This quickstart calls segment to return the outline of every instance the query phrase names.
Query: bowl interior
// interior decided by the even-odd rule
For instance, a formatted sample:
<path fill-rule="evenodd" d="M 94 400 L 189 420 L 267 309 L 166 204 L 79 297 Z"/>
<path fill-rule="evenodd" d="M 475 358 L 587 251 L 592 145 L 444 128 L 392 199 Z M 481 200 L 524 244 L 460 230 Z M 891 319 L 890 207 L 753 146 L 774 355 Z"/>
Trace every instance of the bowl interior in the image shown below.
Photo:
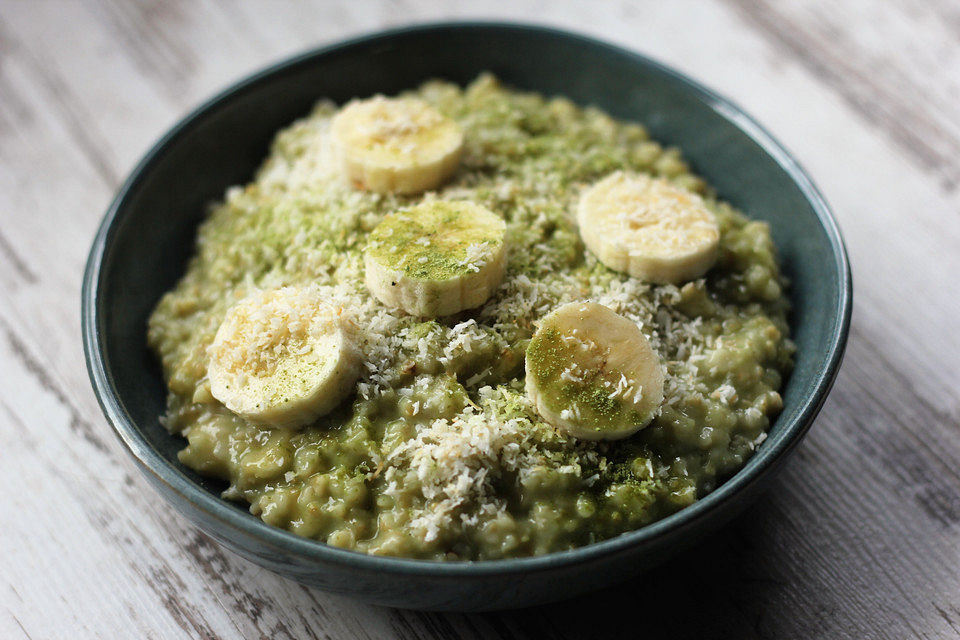
<path fill-rule="evenodd" d="M 315 101 L 325 97 L 341 102 L 355 96 L 398 92 L 435 76 L 465 84 L 487 69 L 515 87 L 568 97 L 581 104 L 594 104 L 618 117 L 643 122 L 657 141 L 679 146 L 692 165 L 726 199 L 752 217 L 770 222 L 785 272 L 791 280 L 793 338 L 798 346 L 795 369 L 785 386 L 783 410 L 765 443 L 740 474 L 765 463 L 763 458 L 781 454 L 803 431 L 824 397 L 839 359 L 849 311 L 849 278 L 840 238 L 819 196 L 793 162 L 762 130 L 728 103 L 646 59 L 594 41 L 543 29 L 502 25 L 444 26 L 399 30 L 302 56 L 252 77 L 198 109 L 159 142 L 132 175 L 109 212 L 91 254 L 85 298 L 86 345 L 101 357 L 107 388 L 98 393 L 114 397 L 132 425 L 133 436 L 171 464 L 168 474 L 182 474 L 216 496 L 223 487 L 180 466 L 175 456 L 184 441 L 169 435 L 158 422 L 166 399 L 159 366 L 145 345 L 146 319 L 160 296 L 180 278 L 193 247 L 194 232 L 209 206 L 229 185 L 245 183 L 265 156 L 273 134 L 307 112 Z M 245 512 L 243 505 L 224 507 Z"/>

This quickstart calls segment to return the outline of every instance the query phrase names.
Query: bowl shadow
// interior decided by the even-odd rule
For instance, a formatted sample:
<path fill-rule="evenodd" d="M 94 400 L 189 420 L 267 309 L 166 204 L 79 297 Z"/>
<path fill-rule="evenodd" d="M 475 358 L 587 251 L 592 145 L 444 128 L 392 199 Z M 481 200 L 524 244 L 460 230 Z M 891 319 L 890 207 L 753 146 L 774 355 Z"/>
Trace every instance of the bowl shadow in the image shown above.
<path fill-rule="evenodd" d="M 530 637 L 599 638 L 669 633 L 670 638 L 745 637 L 762 636 L 758 627 L 762 620 L 762 607 L 757 605 L 782 583 L 758 567 L 766 569 L 770 566 L 758 559 L 767 554 L 755 545 L 756 533 L 773 516 L 772 499 L 764 497 L 740 517 L 700 543 L 638 577 L 581 597 L 529 608 L 486 615 L 488 623 L 506 624 Z"/>

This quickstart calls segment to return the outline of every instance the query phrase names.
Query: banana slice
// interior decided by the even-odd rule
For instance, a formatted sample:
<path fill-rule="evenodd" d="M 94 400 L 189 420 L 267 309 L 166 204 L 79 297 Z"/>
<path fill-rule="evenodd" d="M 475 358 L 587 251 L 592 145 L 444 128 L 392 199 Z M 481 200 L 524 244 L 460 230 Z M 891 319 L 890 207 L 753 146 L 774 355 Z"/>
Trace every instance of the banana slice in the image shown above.
<path fill-rule="evenodd" d="M 387 306 L 394 307 L 416 316 L 443 316 L 479 306 L 486 301 L 503 279 L 505 271 L 505 222 L 494 213 L 472 202 L 431 200 L 412 208 L 391 213 L 371 232 L 365 255 L 365 273 L 366 285 L 373 295 Z"/>
<path fill-rule="evenodd" d="M 208 371 L 212 395 L 230 410 L 254 422 L 277 427 L 297 427 L 305 425 L 335 408 L 351 391 L 359 374 L 360 356 L 354 341 L 351 323 L 344 317 L 342 309 L 325 303 L 315 290 L 286 287 L 254 294 L 240 301 L 228 311 L 209 349 L 210 360 Z"/>
<path fill-rule="evenodd" d="M 586 190 L 580 200 L 577 214 L 581 237 L 586 245 L 604 265 L 642 280 L 660 284 L 677 284 L 700 277 L 712 267 L 717 257 L 720 233 L 715 217 L 698 196 L 678 188 L 666 181 L 639 174 L 634 176 L 617 171 Z"/>
<path fill-rule="evenodd" d="M 659 359 L 642 332 L 634 323 L 604 306 L 594 303 L 573 302 L 559 307 L 541 320 L 526 352 L 526 393 L 544 420 L 578 438 L 589 440 L 615 440 L 630 436 L 647 425 L 654 417 L 663 399 L 663 375 Z"/>
<path fill-rule="evenodd" d="M 331 125 L 332 139 L 340 157 L 346 176 L 360 188 L 382 193 L 412 194 L 436 188 L 454 173 L 459 163 L 463 144 L 463 135 L 459 126 L 424 101 L 413 98 L 389 98 L 379 95 L 369 99 L 351 101 L 334 117 Z"/>

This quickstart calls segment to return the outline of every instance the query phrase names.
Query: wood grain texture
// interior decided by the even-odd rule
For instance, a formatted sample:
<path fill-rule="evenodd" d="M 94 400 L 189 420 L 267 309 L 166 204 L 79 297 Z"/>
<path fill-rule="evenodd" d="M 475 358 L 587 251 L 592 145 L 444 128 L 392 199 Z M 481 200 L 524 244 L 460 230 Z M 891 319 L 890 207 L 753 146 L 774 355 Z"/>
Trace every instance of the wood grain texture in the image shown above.
<path fill-rule="evenodd" d="M 956 117 L 956 103 L 960 88 L 960 5 L 946 0 L 891 4 L 882 11 L 874 11 L 875 3 L 865 0 L 837 3 L 823 0 L 799 3 L 745 0 L 729 0 L 744 20 L 765 34 L 780 48 L 803 63 L 808 69 L 845 99 L 858 114 L 881 129 L 907 154 L 941 177 L 944 188 L 953 190 L 960 179 L 960 122 Z"/>
<path fill-rule="evenodd" d="M 601 637 L 605 634 L 686 637 L 948 638 L 960 635 L 960 305 L 955 278 L 960 269 L 960 9 L 951 0 L 904 3 L 715 0 L 662 3 L 502 0 L 468 4 L 432 0 L 281 3 L 93 0 L 80 3 L 0 0 L 0 363 L 0 481 L 9 490 L 0 505 L 0 637 L 5 638 L 470 638 Z M 293 584 L 223 550 L 169 510 L 136 474 L 97 409 L 83 366 L 77 313 L 81 270 L 96 225 L 120 180 L 154 139 L 195 103 L 250 71 L 297 51 L 376 28 L 434 18 L 514 18 L 576 29 L 655 56 L 723 92 L 752 112 L 798 155 L 833 204 L 848 241 L 857 286 L 853 329 L 844 367 L 822 415 L 794 459 L 763 499 L 719 535 L 636 580 L 568 603 L 495 614 L 427 614 L 374 607 Z"/>

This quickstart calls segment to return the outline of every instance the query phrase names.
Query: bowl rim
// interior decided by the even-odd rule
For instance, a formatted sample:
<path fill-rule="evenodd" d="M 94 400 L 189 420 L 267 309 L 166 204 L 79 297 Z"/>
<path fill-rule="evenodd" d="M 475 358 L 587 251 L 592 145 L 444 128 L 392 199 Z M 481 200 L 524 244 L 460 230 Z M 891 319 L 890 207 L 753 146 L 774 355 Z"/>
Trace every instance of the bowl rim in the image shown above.
<path fill-rule="evenodd" d="M 86 366 L 99 405 L 118 438 L 143 471 L 204 514 L 239 535 L 280 551 L 323 564 L 335 564 L 364 571 L 443 578 L 472 577 L 547 571 L 623 552 L 703 521 L 737 493 L 756 483 L 802 439 L 822 406 L 838 372 L 848 336 L 852 307 L 852 275 L 841 231 L 827 203 L 803 168 L 779 142 L 736 104 L 685 75 L 642 54 L 575 32 L 531 23 L 473 20 L 420 23 L 367 33 L 313 49 L 275 62 L 234 82 L 184 116 L 149 149 L 127 177 L 108 208 L 95 235 L 84 272 L 81 295 L 81 325 Z M 795 419 L 775 437 L 769 437 L 740 470 L 707 496 L 673 514 L 634 531 L 574 549 L 530 557 L 474 561 L 436 561 L 372 555 L 335 547 L 274 527 L 203 489 L 150 446 L 122 405 L 106 365 L 98 301 L 102 275 L 101 267 L 115 231 L 118 216 L 127 198 L 175 140 L 217 108 L 274 76 L 344 49 L 381 42 L 397 36 L 428 35 L 441 31 L 522 31 L 572 42 L 624 58 L 653 70 L 695 96 L 746 134 L 790 176 L 814 211 L 829 240 L 838 277 L 839 298 L 822 372 L 811 392 L 804 397 Z"/>

